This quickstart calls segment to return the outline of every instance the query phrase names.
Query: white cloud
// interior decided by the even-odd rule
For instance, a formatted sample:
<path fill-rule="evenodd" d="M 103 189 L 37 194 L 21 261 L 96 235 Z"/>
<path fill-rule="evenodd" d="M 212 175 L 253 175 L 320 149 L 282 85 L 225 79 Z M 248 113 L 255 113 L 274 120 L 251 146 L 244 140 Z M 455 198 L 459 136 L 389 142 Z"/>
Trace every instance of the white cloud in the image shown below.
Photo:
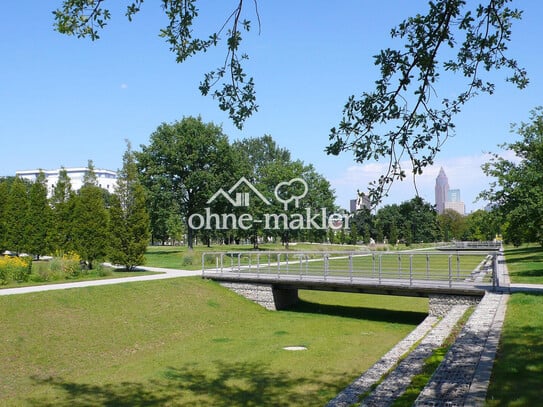
<path fill-rule="evenodd" d="M 478 194 L 489 186 L 490 178 L 486 177 L 481 168 L 482 164 L 488 161 L 491 156 L 487 154 L 455 157 L 444 159 L 429 167 L 425 168 L 423 174 L 416 177 L 416 189 L 410 171 L 411 167 L 409 162 L 403 162 L 402 165 L 407 175 L 404 181 L 393 184 L 388 197 L 384 199 L 383 204 L 400 203 L 410 199 L 416 195 L 417 191 L 429 203 L 434 204 L 434 194 L 435 180 L 442 166 L 448 178 L 450 189 L 461 189 L 462 200 L 466 203 L 466 210 L 470 211 L 484 207 L 485 202 L 473 203 Z M 369 183 L 378 179 L 386 170 L 386 165 L 378 163 L 371 163 L 363 165 L 352 165 L 346 168 L 340 177 L 331 180 L 331 184 L 336 191 L 339 206 L 348 208 L 350 199 L 355 199 L 357 190 L 366 191 Z"/>
<path fill-rule="evenodd" d="M 120 86 L 121 90 L 122 88 L 123 90 L 128 88 L 128 84 L 124 83 L 123 82 Z"/>

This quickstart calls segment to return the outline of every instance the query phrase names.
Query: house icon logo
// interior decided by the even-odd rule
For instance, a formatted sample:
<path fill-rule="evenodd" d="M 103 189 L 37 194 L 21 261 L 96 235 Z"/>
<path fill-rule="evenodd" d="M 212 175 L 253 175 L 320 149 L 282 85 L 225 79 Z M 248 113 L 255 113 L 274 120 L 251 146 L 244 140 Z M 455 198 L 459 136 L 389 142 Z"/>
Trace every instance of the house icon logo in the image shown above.
<path fill-rule="evenodd" d="M 215 201 L 219 196 L 223 197 L 235 207 L 248 207 L 250 204 L 250 192 L 235 192 L 237 189 L 244 185 L 248 188 L 263 202 L 267 205 L 271 205 L 271 202 L 255 187 L 244 177 L 241 177 L 227 192 L 221 187 L 205 204 L 209 204 Z M 232 195 L 235 191 L 234 198 Z"/>

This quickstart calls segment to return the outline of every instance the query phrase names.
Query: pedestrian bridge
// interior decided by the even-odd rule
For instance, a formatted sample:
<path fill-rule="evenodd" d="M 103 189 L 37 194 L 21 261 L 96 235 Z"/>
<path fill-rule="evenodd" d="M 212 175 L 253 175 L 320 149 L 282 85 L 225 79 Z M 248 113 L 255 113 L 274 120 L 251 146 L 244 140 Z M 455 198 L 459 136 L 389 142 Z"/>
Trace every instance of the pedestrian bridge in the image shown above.
<path fill-rule="evenodd" d="M 204 253 L 202 257 L 203 278 L 214 280 L 270 309 L 284 309 L 298 301 L 298 289 L 304 289 L 424 297 L 450 295 L 481 298 L 486 291 L 499 287 L 498 252 L 495 245 L 477 251 L 472 245 L 468 251 L 456 250 L 439 250 L 388 252 L 368 251 L 284 251 L 216 252 Z"/>

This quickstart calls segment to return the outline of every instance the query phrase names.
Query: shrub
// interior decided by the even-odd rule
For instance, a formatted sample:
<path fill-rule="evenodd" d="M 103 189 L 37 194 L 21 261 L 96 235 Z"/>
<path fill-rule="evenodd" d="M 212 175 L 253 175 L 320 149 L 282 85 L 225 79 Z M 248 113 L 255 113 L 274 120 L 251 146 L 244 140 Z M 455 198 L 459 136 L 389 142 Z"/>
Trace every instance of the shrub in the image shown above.
<path fill-rule="evenodd" d="M 194 264 L 193 263 L 193 257 L 191 256 L 184 256 L 182 260 L 182 266 L 186 266 Z"/>
<path fill-rule="evenodd" d="M 81 265 L 80 257 L 77 254 L 69 253 L 64 254 L 53 257 L 46 267 L 40 267 L 36 270 L 37 280 L 40 281 L 62 280 L 64 279 L 75 278 L 84 273 L 84 271 Z"/>
<path fill-rule="evenodd" d="M 31 272 L 32 264 L 32 259 L 29 257 L 14 257 L 2 256 L 0 259 L 0 284 L 7 284 L 11 282 L 15 281 L 19 282 L 28 280 Z"/>

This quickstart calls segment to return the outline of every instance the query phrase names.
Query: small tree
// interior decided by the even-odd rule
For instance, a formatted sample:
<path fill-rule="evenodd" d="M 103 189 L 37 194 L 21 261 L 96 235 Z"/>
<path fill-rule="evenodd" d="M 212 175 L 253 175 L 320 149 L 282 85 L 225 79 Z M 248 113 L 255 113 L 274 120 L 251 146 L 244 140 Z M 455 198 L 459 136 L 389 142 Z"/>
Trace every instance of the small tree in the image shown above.
<path fill-rule="evenodd" d="M 145 192 L 139 181 L 137 169 L 130 143 L 127 140 L 127 149 L 123 157 L 123 167 L 118 174 L 116 193 L 111 197 L 110 218 L 111 243 L 109 253 L 109 258 L 112 263 L 124 265 L 127 271 L 133 270 L 136 266 L 145 263 L 144 254 L 150 239 L 150 228 L 149 215 L 146 208 Z"/>
<path fill-rule="evenodd" d="M 53 189 L 51 197 L 49 201 L 52 211 L 50 228 L 50 232 L 48 236 L 48 245 L 54 253 L 61 253 L 73 250 L 73 235 L 72 231 L 73 225 L 73 219 L 75 200 L 74 194 L 71 188 L 71 182 L 66 170 L 63 167 L 59 172 L 59 178 Z"/>
<path fill-rule="evenodd" d="M 17 253 L 18 254 L 26 249 L 25 244 L 27 241 L 28 207 L 27 186 L 23 180 L 18 177 L 14 179 L 9 190 L 9 195 L 6 204 L 6 245 L 8 249 Z"/>
<path fill-rule="evenodd" d="M 49 205 L 47 197 L 47 187 L 44 173 L 41 170 L 36 180 L 30 187 L 28 197 L 28 220 L 26 234 L 27 238 L 26 247 L 29 252 L 35 255 L 39 259 L 40 254 L 45 254 L 47 249 L 47 238 L 49 230 L 51 215 L 51 208 Z"/>
<path fill-rule="evenodd" d="M 89 175 L 85 177 L 84 184 L 80 190 L 75 200 L 73 219 L 73 238 L 75 250 L 88 265 L 91 270 L 93 266 L 93 262 L 106 256 L 109 245 L 108 213 L 105 206 L 104 195 L 100 187 L 96 186 L 93 182 L 95 178 L 91 160 L 89 162 Z"/>

